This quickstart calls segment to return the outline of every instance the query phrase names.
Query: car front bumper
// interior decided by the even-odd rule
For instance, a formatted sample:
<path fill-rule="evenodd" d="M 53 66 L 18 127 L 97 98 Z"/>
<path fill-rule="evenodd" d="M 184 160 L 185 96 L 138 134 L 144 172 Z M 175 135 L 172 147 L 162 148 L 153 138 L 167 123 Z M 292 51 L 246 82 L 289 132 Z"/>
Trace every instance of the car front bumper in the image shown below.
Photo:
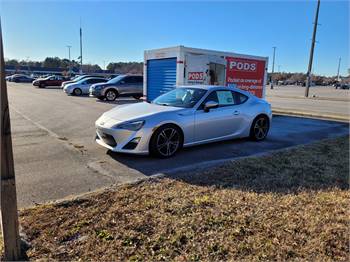
<path fill-rule="evenodd" d="M 148 146 L 151 132 L 147 129 L 141 129 L 137 131 L 134 131 L 122 129 L 106 128 L 96 124 L 96 136 L 95 141 L 100 145 L 114 152 L 124 153 L 145 155 L 149 153 Z M 135 147 L 130 149 L 131 142 L 135 139 L 139 139 Z"/>
<path fill-rule="evenodd" d="M 95 89 L 94 87 L 90 87 L 89 90 L 89 96 L 94 97 L 99 97 L 103 96 L 101 91 L 103 90 L 101 89 Z"/>

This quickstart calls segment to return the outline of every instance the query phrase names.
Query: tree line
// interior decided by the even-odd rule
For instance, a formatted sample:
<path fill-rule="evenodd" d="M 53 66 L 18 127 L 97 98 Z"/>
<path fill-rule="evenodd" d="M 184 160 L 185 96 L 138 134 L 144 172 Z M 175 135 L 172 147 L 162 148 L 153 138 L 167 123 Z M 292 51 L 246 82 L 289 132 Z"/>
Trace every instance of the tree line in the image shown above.
<path fill-rule="evenodd" d="M 64 70 L 71 68 L 75 71 L 79 71 L 80 67 L 79 61 L 74 60 L 62 59 L 58 57 L 47 57 L 42 61 L 33 61 L 25 60 L 9 59 L 5 60 L 5 65 L 17 67 L 22 66 L 32 67 L 51 68 L 60 68 Z M 112 62 L 107 65 L 106 69 L 113 73 L 122 73 L 143 74 L 143 62 Z M 102 71 L 102 68 L 97 64 L 83 64 L 82 68 L 84 72 L 91 73 L 95 72 Z"/>
<path fill-rule="evenodd" d="M 296 73 L 284 72 L 281 72 L 277 73 L 270 74 L 272 73 L 270 73 L 268 78 L 270 82 L 272 80 L 277 83 L 278 82 L 285 84 L 302 84 L 306 82 L 306 74 L 304 73 Z M 333 84 L 337 82 L 337 76 L 328 76 L 316 75 L 312 75 L 312 82 L 316 84 L 317 85 L 326 85 Z M 345 76 L 347 77 L 340 77 L 342 81 L 349 81 L 349 76 Z"/>

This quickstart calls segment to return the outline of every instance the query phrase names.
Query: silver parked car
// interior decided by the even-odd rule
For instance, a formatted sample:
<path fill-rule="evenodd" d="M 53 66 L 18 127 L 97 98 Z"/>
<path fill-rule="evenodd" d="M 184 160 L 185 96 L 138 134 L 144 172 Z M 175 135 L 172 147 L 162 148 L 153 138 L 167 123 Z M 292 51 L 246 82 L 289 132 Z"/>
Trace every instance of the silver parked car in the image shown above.
<path fill-rule="evenodd" d="M 108 101 L 114 101 L 117 97 L 122 96 L 131 96 L 136 99 L 140 99 L 143 95 L 143 75 L 120 75 L 110 80 L 106 83 L 92 85 L 90 89 L 90 96 L 94 96 L 101 100 L 105 99 Z"/>
<path fill-rule="evenodd" d="M 78 75 L 73 78 L 71 80 L 62 82 L 61 87 L 63 88 L 67 85 L 72 83 L 77 82 L 85 78 L 92 77 L 97 77 L 99 76 L 89 75 Z"/>
<path fill-rule="evenodd" d="M 163 158 L 172 156 L 182 147 L 191 146 L 206 143 L 244 137 L 250 137 L 254 140 L 261 141 L 267 136 L 272 118 L 271 105 L 264 100 L 258 98 L 249 93 L 236 88 L 220 86 L 180 86 L 160 96 L 150 103 L 144 102 L 118 106 L 111 110 L 104 113 L 96 122 L 96 142 L 114 152 L 119 152 L 141 154 L 152 154 Z"/>
<path fill-rule="evenodd" d="M 76 82 L 71 83 L 64 86 L 63 91 L 68 94 L 73 95 L 79 96 L 85 94 L 89 94 L 89 89 L 91 85 L 98 83 L 102 83 L 107 82 L 107 79 L 99 77 L 87 77 L 89 78 L 84 78 Z"/>

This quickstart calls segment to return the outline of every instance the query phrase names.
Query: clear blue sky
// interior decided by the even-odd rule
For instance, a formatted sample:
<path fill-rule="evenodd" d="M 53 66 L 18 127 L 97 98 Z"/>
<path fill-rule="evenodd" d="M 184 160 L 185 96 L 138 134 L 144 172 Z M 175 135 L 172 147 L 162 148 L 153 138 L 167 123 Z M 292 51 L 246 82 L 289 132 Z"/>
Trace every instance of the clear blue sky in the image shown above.
<path fill-rule="evenodd" d="M 275 71 L 280 64 L 281 71 L 306 72 L 316 5 L 316 0 L 302 1 L 199 1 L 191 2 L 171 1 L 155 2 L 145 1 L 139 2 L 101 1 L 38 1 L 0 0 L 1 19 L 2 21 L 5 57 L 18 59 L 41 60 L 48 56 L 68 57 L 68 49 L 64 46 L 72 45 L 72 58 L 79 57 L 79 21 L 81 16 L 83 29 L 83 55 L 85 63 L 96 63 L 103 67 L 103 62 L 118 61 L 143 61 L 143 50 L 178 45 L 266 56 L 270 57 L 269 69 L 271 69 L 272 46 L 277 46 Z M 314 66 L 314 74 L 336 75 L 338 58 L 342 57 L 341 73 L 346 74 L 349 67 L 349 1 L 329 1 L 321 0 L 319 20 L 320 25 L 317 37 L 318 42 L 315 49 Z"/>

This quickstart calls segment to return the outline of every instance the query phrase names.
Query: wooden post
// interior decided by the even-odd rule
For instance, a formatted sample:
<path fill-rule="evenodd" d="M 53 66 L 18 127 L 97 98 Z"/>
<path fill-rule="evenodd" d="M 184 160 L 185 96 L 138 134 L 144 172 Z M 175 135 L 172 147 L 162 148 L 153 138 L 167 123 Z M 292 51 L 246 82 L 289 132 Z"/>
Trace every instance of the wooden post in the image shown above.
<path fill-rule="evenodd" d="M 1 157 L 1 196 L 0 200 L 1 216 L 1 227 L 4 245 L 4 259 L 7 261 L 13 261 L 21 259 L 21 255 L 18 219 L 15 177 L 13 157 L 11 134 L 9 110 L 8 103 L 7 90 L 5 78 L 5 67 L 2 36 L 1 23 L 0 21 L 0 91 L 1 113 L 1 120 L 0 124 L 1 132 L 1 149 L 0 153 Z"/>

